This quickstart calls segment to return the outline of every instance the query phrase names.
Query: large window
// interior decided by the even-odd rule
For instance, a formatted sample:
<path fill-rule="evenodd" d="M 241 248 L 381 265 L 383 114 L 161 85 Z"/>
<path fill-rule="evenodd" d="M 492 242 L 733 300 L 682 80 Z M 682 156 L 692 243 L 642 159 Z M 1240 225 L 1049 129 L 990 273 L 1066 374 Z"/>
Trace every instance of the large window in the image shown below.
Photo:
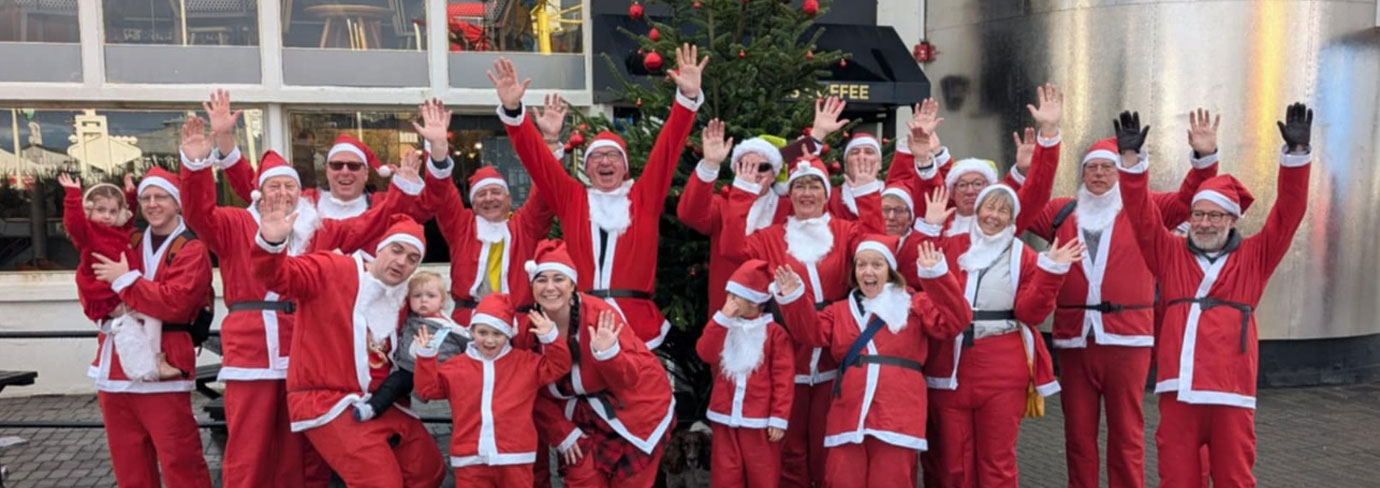
<path fill-rule="evenodd" d="M 63 189 L 55 182 L 58 173 L 80 173 L 84 187 L 103 181 L 119 185 L 124 174 L 140 175 L 154 165 L 172 169 L 178 168 L 179 128 L 192 109 L 108 110 L 101 108 L 73 109 L 0 108 L 0 270 L 28 270 L 73 269 L 79 260 L 77 254 L 61 230 Z M 256 155 L 262 147 L 262 111 L 246 108 L 243 126 L 238 132 L 246 155 Z M 222 203 L 231 204 L 237 202 L 222 182 Z"/>
<path fill-rule="evenodd" d="M 0 42 L 24 42 L 79 43 L 78 13 L 78 0 L 0 0 Z"/>
<path fill-rule="evenodd" d="M 472 0 L 468 1 L 450 0 L 447 6 L 447 23 L 451 51 L 520 51 L 546 53 L 582 53 L 582 5 L 580 0 Z"/>
<path fill-rule="evenodd" d="M 426 44 L 426 13 L 424 0 L 282 0 L 283 45 L 289 47 L 360 50 L 405 50 L 424 51 Z"/>
<path fill-rule="evenodd" d="M 258 44 L 257 0 L 105 0 L 100 3 L 104 18 L 106 43 L 113 44 L 227 45 L 253 46 Z"/>

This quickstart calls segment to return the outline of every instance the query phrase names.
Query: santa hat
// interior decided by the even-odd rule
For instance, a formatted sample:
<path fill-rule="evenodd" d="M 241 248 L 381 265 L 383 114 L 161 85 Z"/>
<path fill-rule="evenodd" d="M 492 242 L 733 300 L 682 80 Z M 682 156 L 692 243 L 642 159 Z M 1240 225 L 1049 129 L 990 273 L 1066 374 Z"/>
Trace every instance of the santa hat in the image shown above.
<path fill-rule="evenodd" d="M 529 281 L 534 280 L 541 273 L 547 271 L 556 271 L 568 276 L 571 281 L 578 281 L 578 276 L 572 259 L 566 249 L 565 243 L 561 240 L 549 240 L 539 242 L 534 253 L 534 259 L 526 262 L 524 267 L 529 277 Z"/>
<path fill-rule="evenodd" d="M 327 155 L 327 161 L 330 161 L 336 154 L 343 153 L 348 153 L 356 155 L 370 167 L 374 169 L 381 177 L 388 178 L 392 173 L 392 168 L 382 163 L 365 143 L 347 134 L 340 134 L 335 140 Z"/>
<path fill-rule="evenodd" d="M 1195 204 L 1201 200 L 1209 201 L 1222 207 L 1239 218 L 1250 206 L 1254 199 L 1250 192 L 1234 177 L 1228 174 L 1216 176 L 1205 181 L 1200 185 L 1192 200 Z"/>
<path fill-rule="evenodd" d="M 1116 162 L 1120 160 L 1116 138 L 1106 138 L 1096 142 L 1090 147 L 1082 160 L 1081 165 L 1085 166 L 1091 161 L 1097 159 L 1104 159 Z"/>
<path fill-rule="evenodd" d="M 376 253 L 393 243 L 412 245 L 421 253 L 425 254 L 426 242 L 423 226 L 405 214 L 397 214 L 392 217 L 392 221 L 383 238 L 374 249 Z"/>
<path fill-rule="evenodd" d="M 300 177 L 296 169 L 276 152 L 272 150 L 268 150 L 264 154 L 260 162 L 256 188 L 251 194 L 252 201 L 258 201 L 262 195 L 258 187 L 262 187 L 268 179 L 280 176 L 290 176 L 300 187 L 301 183 Z"/>
<path fill-rule="evenodd" d="M 888 187 L 882 192 L 881 197 L 891 196 L 902 200 L 906 205 L 909 211 L 914 214 L 915 210 L 913 200 L 908 190 L 903 187 L 895 186 Z"/>
<path fill-rule="evenodd" d="M 137 188 L 137 194 L 142 195 L 145 190 L 150 187 L 157 187 L 167 192 L 180 206 L 180 192 L 178 187 L 179 179 L 177 175 L 170 172 L 159 167 L 153 167 L 143 176 Z"/>
<path fill-rule="evenodd" d="M 882 151 L 880 142 L 874 135 L 863 132 L 856 132 L 845 146 L 844 152 L 845 158 L 855 147 L 866 146 L 871 146 L 880 155 Z"/>
<path fill-rule="evenodd" d="M 952 192 L 959 178 L 966 174 L 972 173 L 976 173 L 980 174 L 986 178 L 989 184 L 996 183 L 998 180 L 996 163 L 994 161 L 974 158 L 967 158 L 959 161 L 952 166 L 945 179 L 945 183 L 948 190 Z"/>
<path fill-rule="evenodd" d="M 770 142 L 761 137 L 755 137 L 744 141 L 736 145 L 732 153 L 731 161 L 736 164 L 742 156 L 751 153 L 758 154 L 767 159 L 773 169 L 773 174 L 778 174 L 783 164 L 783 158 L 779 149 Z"/>
<path fill-rule="evenodd" d="M 470 320 L 470 327 L 480 324 L 494 328 L 510 338 L 515 335 L 514 319 L 515 309 L 508 294 L 495 292 L 484 296 L 478 303 Z"/>
<path fill-rule="evenodd" d="M 477 191 L 486 186 L 501 186 L 508 191 L 508 184 L 502 175 L 493 166 L 482 166 L 469 178 L 469 198 L 472 202 Z"/>
<path fill-rule="evenodd" d="M 994 184 L 986 187 L 980 192 L 975 202 L 974 208 L 980 208 L 987 197 L 993 193 L 999 192 L 1003 192 L 1007 194 L 1012 202 L 1012 222 L 1020 214 L 1021 208 L 1020 200 L 1016 191 L 1010 187 L 1004 184 Z"/>
<path fill-rule="evenodd" d="M 854 255 L 854 260 L 862 251 L 872 251 L 880 253 L 886 260 L 892 270 L 896 270 L 898 266 L 895 254 L 895 250 L 899 245 L 899 236 L 891 236 L 876 234 L 869 234 L 857 245 Z"/>
<path fill-rule="evenodd" d="M 823 163 L 817 156 L 812 155 L 808 155 L 796 160 L 793 165 L 786 183 L 788 189 L 797 179 L 812 176 L 817 177 L 821 180 L 826 191 L 826 197 L 830 196 L 831 192 L 831 187 L 827 170 Z"/>
<path fill-rule="evenodd" d="M 730 277 L 725 287 L 726 291 L 757 304 L 766 303 L 771 297 L 769 287 L 773 281 L 773 276 L 766 261 L 758 259 L 750 259 L 738 267 Z"/>
<path fill-rule="evenodd" d="M 613 132 L 605 130 L 596 135 L 591 141 L 584 153 L 586 156 L 598 149 L 602 148 L 611 147 L 615 148 L 622 154 L 626 179 L 629 171 L 626 144 L 622 138 Z"/>

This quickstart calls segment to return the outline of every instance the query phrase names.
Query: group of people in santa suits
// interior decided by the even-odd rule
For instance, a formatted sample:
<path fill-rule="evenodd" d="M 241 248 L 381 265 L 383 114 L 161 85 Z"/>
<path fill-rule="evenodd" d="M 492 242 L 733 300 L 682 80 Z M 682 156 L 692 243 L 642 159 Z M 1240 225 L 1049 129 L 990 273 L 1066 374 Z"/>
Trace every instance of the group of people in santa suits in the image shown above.
<path fill-rule="evenodd" d="M 1107 470 L 1114 486 L 1143 485 L 1142 396 L 1150 365 L 1158 368 L 1160 477 L 1167 486 L 1252 486 L 1255 333 L 1252 311 L 1305 212 L 1312 112 L 1297 103 L 1279 125 L 1285 140 L 1277 201 L 1260 233 L 1244 239 L 1234 227 L 1253 199 L 1234 177 L 1217 173 L 1216 123 L 1205 110 L 1190 114 L 1191 169 L 1177 192 L 1149 193 L 1144 128 L 1132 112 L 1115 121 L 1115 136 L 1093 143 L 1082 159 L 1077 196 L 1051 198 L 1060 153 L 1063 94 L 1047 84 L 1029 110 L 1038 127 L 1014 135 L 1018 161 L 1001 183 L 994 161 L 952 158 L 938 139 L 938 103 L 919 104 L 884 176 L 882 141 L 854 132 L 843 151 L 844 182 L 835 186 L 819 156 L 824 139 L 846 127 L 843 101 L 820 99 L 810 134 L 781 148 L 760 137 L 734 144 L 722 122 L 712 119 L 702 133 L 703 151 L 676 209 L 681 221 L 710 237 L 710 317 L 696 350 L 716 375 L 707 417 L 713 428 L 713 486 L 916 486 L 923 471 L 926 486 L 1017 486 L 1016 440 L 1022 418 L 1043 415 L 1043 397 L 1063 390 L 1070 486 L 1097 485 L 1100 411 L 1108 417 Z M 157 349 L 174 373 L 194 370 L 193 348 L 185 327 L 210 300 L 210 253 L 219 259 L 228 313 L 221 328 L 228 437 L 223 486 L 326 486 L 333 472 L 351 486 L 438 486 L 447 463 L 407 399 L 449 400 L 454 422 L 448 463 L 462 486 L 547 486 L 548 447 L 555 450 L 566 486 L 651 486 L 677 418 L 670 381 L 653 352 L 670 326 L 652 301 L 659 223 L 666 194 L 704 98 L 700 78 L 707 59 L 687 44 L 668 74 L 678 91 L 639 179 L 631 178 L 626 143 L 611 131 L 596 135 L 581 154 L 585 183 L 563 170 L 560 137 L 566 107 L 557 95 L 530 112 L 522 101 L 529 81 L 501 57 L 489 72 L 499 98 L 498 116 L 533 183 L 532 197 L 515 211 L 502 174 L 484 167 L 469 177 L 467 200 L 455 188 L 446 132 L 452 115 L 437 99 L 424 102 L 414 126 L 427 150 L 407 153 L 396 167 L 384 164 L 359 140 L 341 135 L 326 158 L 329 190 L 304 190 L 296 169 L 270 150 L 253 169 L 236 148 L 230 95 L 220 90 L 183 126 L 181 171 L 150 170 L 137 187 L 137 202 L 149 227 L 129 252 L 92 253 L 83 293 L 105 300 L 93 317 L 109 333 L 129 312 L 164 324 Z M 209 486 L 184 374 L 131 380 L 104 332 L 93 368 L 120 486 L 175 486 Z M 440 313 L 413 276 L 427 245 L 420 223 L 435 217 L 450 248 L 449 317 Z M 217 206 L 214 169 L 220 169 L 248 208 Z M 1060 376 L 1036 327 L 1052 314 Z M 385 192 L 363 192 L 370 168 L 392 179 Z M 1040 253 L 1018 239 L 1027 230 L 1051 243 Z M 729 162 L 733 184 L 716 190 L 721 165 Z M 563 240 L 545 239 L 555 217 L 562 223 Z M 388 385 L 409 367 L 401 395 Z M 1187 238 L 1170 233 L 1187 221 Z"/>

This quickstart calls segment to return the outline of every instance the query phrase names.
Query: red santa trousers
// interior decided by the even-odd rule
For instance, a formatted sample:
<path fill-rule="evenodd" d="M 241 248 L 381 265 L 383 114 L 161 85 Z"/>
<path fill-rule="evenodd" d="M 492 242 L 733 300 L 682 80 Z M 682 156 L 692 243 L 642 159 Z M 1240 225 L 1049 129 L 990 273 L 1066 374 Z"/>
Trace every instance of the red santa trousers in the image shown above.
<path fill-rule="evenodd" d="M 436 442 L 420 421 L 407 415 L 396 408 L 391 408 L 375 419 L 363 422 L 357 421 L 348 413 L 342 414 L 324 425 L 305 431 L 306 436 L 325 461 L 349 487 L 394 488 L 437 487 L 445 477 L 445 466 Z M 390 439 L 396 439 L 397 447 L 390 447 Z"/>
<path fill-rule="evenodd" d="M 937 418 L 938 410 L 935 403 L 932 399 L 927 402 L 928 406 L 926 433 L 929 449 L 919 454 L 923 488 L 938 488 L 942 486 L 941 469 L 941 460 L 939 451 L 944 445 L 940 437 L 939 427 Z M 928 390 L 932 395 L 935 390 Z"/>
<path fill-rule="evenodd" d="M 1160 422 L 1156 432 L 1158 455 L 1158 470 L 1162 487 L 1207 487 L 1201 475 L 1203 468 L 1200 447 L 1207 446 L 1212 486 L 1217 488 L 1254 487 L 1257 483 L 1252 471 L 1255 456 L 1254 409 L 1216 405 L 1191 405 L 1178 401 L 1175 391 L 1159 395 Z"/>
<path fill-rule="evenodd" d="M 1060 364 L 1061 406 L 1063 411 L 1069 488 L 1099 487 L 1099 450 L 1098 441 L 1101 407 L 1105 402 L 1107 422 L 1107 470 L 1110 486 L 1138 488 L 1144 486 L 1144 424 L 1142 404 L 1150 361 L 1150 348 L 1098 345 L 1089 340 L 1086 348 L 1059 349 Z"/>
<path fill-rule="evenodd" d="M 202 488 L 211 486 L 210 474 L 204 459 L 200 435 L 192 410 L 189 392 L 176 392 L 147 394 L 98 392 L 98 401 L 105 426 L 110 455 L 117 484 L 125 488 L 156 488 L 163 486 Z M 162 467 L 163 481 L 159 480 Z"/>
<path fill-rule="evenodd" d="M 488 488 L 526 487 L 533 486 L 533 465 L 529 464 L 493 466 L 480 465 L 463 467 L 454 469 L 455 486 L 459 487 Z"/>
<path fill-rule="evenodd" d="M 780 486 L 784 488 L 807 488 L 811 486 L 823 486 L 827 453 L 823 446 L 828 411 L 831 400 L 833 381 L 812 385 L 797 384 L 795 388 L 789 426 L 782 447 L 781 475 Z"/>
<path fill-rule="evenodd" d="M 651 488 L 655 484 L 667 438 L 662 439 L 651 454 L 652 458 L 646 468 L 629 476 L 622 476 L 608 477 L 597 468 L 594 458 L 597 454 L 586 450 L 576 464 L 566 466 L 563 480 L 565 487 L 572 488 Z"/>
<path fill-rule="evenodd" d="M 826 473 L 827 485 L 831 488 L 912 488 L 916 486 L 915 471 L 918 451 L 889 444 L 868 435 L 861 444 L 850 443 L 829 448 Z"/>
<path fill-rule="evenodd" d="M 1018 487 L 1016 445 L 1020 422 L 1024 412 L 1027 388 L 1031 380 L 1020 332 L 1015 332 L 977 340 L 974 346 L 962 349 L 956 390 L 929 389 L 929 400 L 936 408 L 940 437 L 944 444 L 939 450 L 941 469 L 941 486 L 948 488 L 997 487 Z"/>
<path fill-rule="evenodd" d="M 294 487 L 326 487 L 330 480 L 330 470 L 301 433 L 291 433 L 286 401 L 285 380 L 225 381 L 224 402 L 228 432 L 222 470 L 224 488 Z"/>
<path fill-rule="evenodd" d="M 716 488 L 723 487 L 759 487 L 772 488 L 777 487 L 781 474 L 781 442 L 772 442 L 768 440 L 767 429 L 749 428 L 735 428 L 712 422 L 712 438 L 711 485 Z"/>

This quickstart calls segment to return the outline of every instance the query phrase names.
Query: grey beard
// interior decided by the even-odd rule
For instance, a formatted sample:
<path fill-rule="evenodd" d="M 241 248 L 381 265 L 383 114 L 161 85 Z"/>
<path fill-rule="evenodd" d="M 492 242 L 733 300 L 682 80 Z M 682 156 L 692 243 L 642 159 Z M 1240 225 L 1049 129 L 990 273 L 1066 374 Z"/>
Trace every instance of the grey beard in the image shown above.
<path fill-rule="evenodd" d="M 1216 252 L 1222 250 L 1228 240 L 1228 235 L 1220 233 L 1213 237 L 1201 236 L 1196 233 L 1190 232 L 1189 237 L 1197 248 L 1210 252 Z"/>

